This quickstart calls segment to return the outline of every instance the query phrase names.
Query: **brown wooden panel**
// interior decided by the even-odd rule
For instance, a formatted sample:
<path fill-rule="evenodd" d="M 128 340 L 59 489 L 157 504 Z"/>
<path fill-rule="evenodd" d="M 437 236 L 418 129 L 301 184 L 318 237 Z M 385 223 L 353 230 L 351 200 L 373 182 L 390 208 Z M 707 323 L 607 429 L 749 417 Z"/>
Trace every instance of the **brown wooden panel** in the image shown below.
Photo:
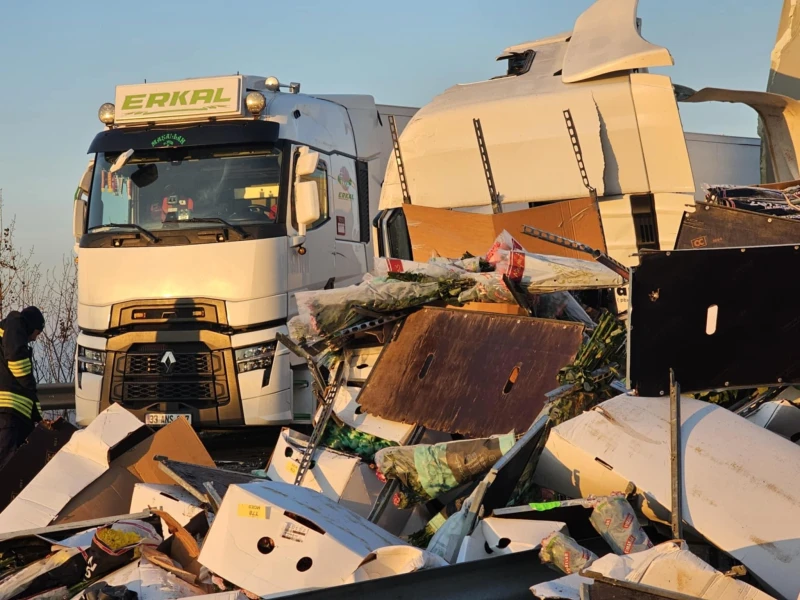
<path fill-rule="evenodd" d="M 485 255 L 498 235 L 505 229 L 515 237 L 529 252 L 592 260 L 589 255 L 521 234 L 523 225 L 529 225 L 585 244 L 595 249 L 607 252 L 597 202 L 589 198 L 550 203 L 533 208 L 494 215 L 469 213 L 461 211 L 406 205 L 403 208 L 407 221 L 414 261 L 427 262 L 434 251 L 443 257 L 460 258 L 466 251 L 478 257 Z"/>
<path fill-rule="evenodd" d="M 522 432 L 529 428 L 543 406 L 545 394 L 558 386 L 556 376 L 560 369 L 573 361 L 582 340 L 582 324 L 515 316 L 432 308 L 425 308 L 408 317 L 396 337 L 387 344 L 359 397 L 359 402 L 365 411 L 390 420 L 421 425 L 433 430 L 479 437 L 516 431 Z"/>

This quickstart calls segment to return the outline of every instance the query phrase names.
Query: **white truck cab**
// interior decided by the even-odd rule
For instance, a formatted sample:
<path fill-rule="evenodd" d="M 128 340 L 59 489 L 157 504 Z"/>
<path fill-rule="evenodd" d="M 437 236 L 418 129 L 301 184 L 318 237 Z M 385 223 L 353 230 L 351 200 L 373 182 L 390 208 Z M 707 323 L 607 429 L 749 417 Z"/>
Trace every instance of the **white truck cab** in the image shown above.
<path fill-rule="evenodd" d="M 314 96 L 299 93 L 300 84 L 282 85 L 274 78 L 240 75 L 116 87 L 115 103 L 103 105 L 98 116 L 106 126 L 88 148 L 92 158 L 75 198 L 74 224 L 79 264 L 78 297 L 78 342 L 75 384 L 77 422 L 86 425 L 111 403 L 119 403 L 151 425 L 162 425 L 184 414 L 199 428 L 310 422 L 314 402 L 306 366 L 275 339 L 295 310 L 293 292 L 356 283 L 372 265 L 371 216 L 375 214 L 391 141 L 386 116 L 393 114 L 400 131 L 415 109 L 377 106 L 371 96 Z"/>

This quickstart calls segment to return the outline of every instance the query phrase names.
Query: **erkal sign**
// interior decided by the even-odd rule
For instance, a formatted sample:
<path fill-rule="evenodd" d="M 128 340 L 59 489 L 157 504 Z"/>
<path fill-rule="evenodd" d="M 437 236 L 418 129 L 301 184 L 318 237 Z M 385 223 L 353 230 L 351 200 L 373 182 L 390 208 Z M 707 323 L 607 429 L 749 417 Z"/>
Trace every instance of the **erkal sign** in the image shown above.
<path fill-rule="evenodd" d="M 242 76 L 237 76 L 199 79 L 193 79 L 173 82 L 117 86 L 115 98 L 115 123 L 120 124 L 184 121 L 199 117 L 227 117 L 242 116 Z"/>

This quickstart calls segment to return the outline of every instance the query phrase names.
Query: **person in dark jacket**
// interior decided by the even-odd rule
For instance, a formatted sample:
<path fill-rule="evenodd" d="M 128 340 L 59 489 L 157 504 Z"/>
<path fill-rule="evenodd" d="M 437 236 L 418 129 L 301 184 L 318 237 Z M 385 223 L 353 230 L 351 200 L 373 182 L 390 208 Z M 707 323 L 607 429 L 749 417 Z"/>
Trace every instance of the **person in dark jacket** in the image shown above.
<path fill-rule="evenodd" d="M 32 351 L 29 344 L 37 339 L 44 328 L 44 317 L 38 308 L 31 306 L 20 312 L 14 311 L 8 314 L 0 323 L 0 469 L 4 465 L 18 447 L 22 445 L 34 428 L 34 423 L 42 421 L 42 412 L 37 395 L 37 386 L 33 370 Z"/>

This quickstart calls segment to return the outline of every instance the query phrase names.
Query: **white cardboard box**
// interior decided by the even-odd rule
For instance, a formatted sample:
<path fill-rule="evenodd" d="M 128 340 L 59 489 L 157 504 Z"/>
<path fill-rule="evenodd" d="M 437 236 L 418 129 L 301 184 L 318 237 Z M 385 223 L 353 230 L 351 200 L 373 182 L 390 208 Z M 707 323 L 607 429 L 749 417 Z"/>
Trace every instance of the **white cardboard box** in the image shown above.
<path fill-rule="evenodd" d="M 770 600 L 771 597 L 752 586 L 722 574 L 690 552 L 682 542 L 666 542 L 646 551 L 622 556 L 609 554 L 593 562 L 587 570 L 615 579 L 649 586 L 707 600 Z M 531 587 L 532 594 L 540 598 L 561 598 L 579 600 L 581 583 L 592 584 L 592 580 L 576 574 Z"/>
<path fill-rule="evenodd" d="M 385 546 L 406 546 L 404 542 L 317 492 L 304 488 L 277 482 L 258 482 L 234 486 L 229 488 L 201 551 L 199 562 L 213 572 L 234 584 L 253 593 L 266 597 L 283 593 L 343 584 L 369 554 Z"/>
<path fill-rule="evenodd" d="M 344 493 L 348 483 L 361 462 L 359 458 L 320 446 L 315 451 L 312 466 L 303 478 L 303 487 L 317 491 L 337 502 Z M 287 428 L 283 428 L 278 439 L 267 470 L 267 475 L 271 480 L 290 484 L 294 483 L 302 457 L 309 440 L 307 436 Z"/>
<path fill-rule="evenodd" d="M 360 405 L 356 400 L 362 388 L 350 386 L 341 386 L 335 396 L 333 409 L 337 417 L 344 423 L 353 428 L 375 436 L 401 444 L 405 443 L 415 426 L 384 419 L 361 411 Z"/>
<path fill-rule="evenodd" d="M 752 574 L 781 596 L 795 600 L 800 589 L 800 447 L 781 437 L 721 407 L 685 397 L 681 401 L 681 432 L 683 444 L 683 517 L 686 524 L 719 548 L 742 562 Z M 669 398 L 650 398 L 621 395 L 556 427 L 551 432 L 535 473 L 535 483 L 571 497 L 608 494 L 624 490 L 629 481 L 636 485 L 644 499 L 642 508 L 648 518 L 668 523 L 671 509 L 670 426 Z"/>
<path fill-rule="evenodd" d="M 406 545 L 405 546 L 387 547 L 381 548 L 370 554 L 346 581 L 346 583 L 353 583 L 385 577 L 409 573 L 417 571 L 448 566 L 447 562 L 440 557 L 418 548 Z"/>
<path fill-rule="evenodd" d="M 132 515 L 152 508 L 164 511 L 174 518 L 180 525 L 185 527 L 194 516 L 205 511 L 199 500 L 179 486 L 159 484 L 137 483 L 134 487 L 130 509 Z M 169 536 L 169 530 L 162 519 L 162 530 L 165 538 Z"/>
<path fill-rule="evenodd" d="M 109 469 L 109 451 L 143 425 L 141 421 L 119 405 L 114 404 L 103 412 L 85 429 L 75 432 L 70 440 L 47 464 L 25 488 L 0 514 L 0 533 L 4 533 L 46 527 L 55 519 L 70 500 Z"/>
<path fill-rule="evenodd" d="M 539 548 L 543 539 L 557 531 L 567 532 L 566 524 L 561 522 L 489 517 L 485 519 L 480 520 L 471 534 L 465 537 L 461 545 L 456 562 L 460 563 L 478 560 L 506 554 Z"/>

